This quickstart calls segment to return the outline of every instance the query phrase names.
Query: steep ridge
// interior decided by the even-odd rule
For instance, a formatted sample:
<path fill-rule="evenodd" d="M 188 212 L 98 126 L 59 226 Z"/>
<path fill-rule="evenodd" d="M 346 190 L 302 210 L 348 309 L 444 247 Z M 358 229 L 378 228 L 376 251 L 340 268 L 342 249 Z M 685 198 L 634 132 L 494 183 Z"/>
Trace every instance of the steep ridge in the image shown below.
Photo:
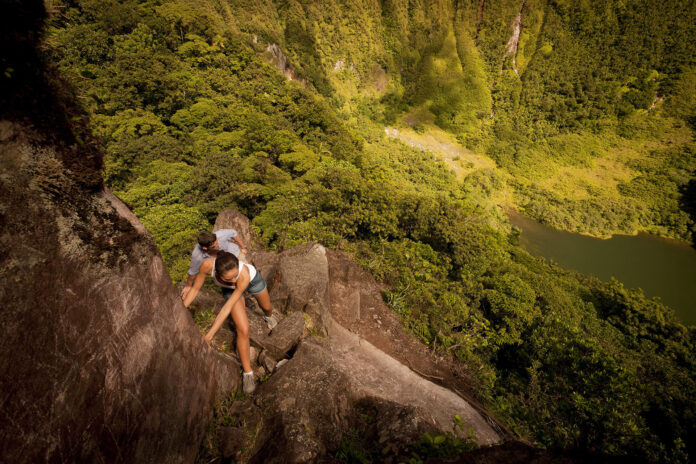
<path fill-rule="evenodd" d="M 344 254 L 328 250 L 318 244 L 307 244 L 278 254 L 266 252 L 255 246 L 249 258 L 258 268 L 268 283 L 270 296 L 280 321 L 278 327 L 268 335 L 253 304 L 248 309 L 253 334 L 252 342 L 261 352 L 258 359 L 264 374 L 274 373 L 267 382 L 262 384 L 253 398 L 238 402 L 233 408 L 234 422 L 240 424 L 244 433 L 225 430 L 223 436 L 248 437 L 234 447 L 229 445 L 227 452 L 249 462 L 308 462 L 327 456 L 340 448 L 341 437 L 350 432 L 361 410 L 377 408 L 384 416 L 374 426 L 380 445 L 389 450 L 385 454 L 396 456 L 423 438 L 423 433 L 458 432 L 453 427 L 456 414 L 472 430 L 479 445 L 492 445 L 512 436 L 474 402 L 453 386 L 466 384 L 453 374 L 454 364 L 433 357 L 426 348 L 403 330 L 399 321 L 381 300 L 378 284 Z M 297 338 L 294 346 L 274 357 L 272 347 L 275 334 L 300 314 L 306 326 L 301 341 Z M 254 240 L 246 219 L 236 211 L 225 210 L 218 217 L 215 228 L 235 228 L 253 244 Z M 270 368 L 264 353 L 270 353 L 275 359 Z"/>
<path fill-rule="evenodd" d="M 238 382 L 238 365 L 230 358 L 207 348 L 175 292 L 151 235 L 116 197 L 101 187 L 101 155 L 83 124 L 70 92 L 50 75 L 36 56 L 34 48 L 43 8 L 41 2 L 14 3 L 6 18 L 16 19 L 13 24 L 3 24 L 2 47 L 9 69 L 3 78 L 0 112 L 0 240 L 3 250 L 0 259 L 0 391 L 0 462 L 190 462 L 194 457 L 217 395 Z"/>

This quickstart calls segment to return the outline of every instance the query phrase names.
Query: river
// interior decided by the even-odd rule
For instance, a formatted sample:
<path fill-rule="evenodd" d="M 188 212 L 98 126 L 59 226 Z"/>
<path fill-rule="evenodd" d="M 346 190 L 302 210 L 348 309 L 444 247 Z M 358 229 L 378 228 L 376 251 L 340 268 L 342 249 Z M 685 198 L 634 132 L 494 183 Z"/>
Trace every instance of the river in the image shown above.
<path fill-rule="evenodd" d="M 564 268 L 576 270 L 588 275 L 593 275 L 607 282 L 612 276 L 630 288 L 641 288 L 647 296 L 660 298 L 662 302 L 673 309 L 681 321 L 686 324 L 696 324 L 696 251 L 686 243 L 642 233 L 635 236 L 618 235 L 606 240 L 558 230 L 541 224 L 515 212 L 509 212 L 510 223 L 522 230 L 520 238 L 523 246 L 532 254 L 551 259 Z"/>

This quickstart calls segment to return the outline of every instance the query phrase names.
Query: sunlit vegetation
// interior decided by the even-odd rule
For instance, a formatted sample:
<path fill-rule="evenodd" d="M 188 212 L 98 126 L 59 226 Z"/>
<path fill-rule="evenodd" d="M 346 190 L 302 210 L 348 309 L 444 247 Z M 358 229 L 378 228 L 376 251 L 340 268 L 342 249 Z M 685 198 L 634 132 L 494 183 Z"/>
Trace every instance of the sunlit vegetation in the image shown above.
<path fill-rule="evenodd" d="M 481 24 L 477 24 L 478 1 L 404 2 L 297 2 L 73 0 L 52 2 L 54 12 L 46 39 L 46 54 L 73 84 L 106 151 L 105 180 L 153 233 L 174 281 L 182 279 L 197 232 L 210 227 L 219 211 L 233 206 L 246 214 L 269 248 L 279 250 L 312 240 L 348 251 L 388 287 L 383 296 L 417 338 L 467 365 L 481 400 L 517 432 L 543 446 L 576 447 L 620 455 L 633 454 L 664 462 L 684 462 L 696 455 L 696 333 L 677 322 L 671 310 L 616 282 L 605 283 L 565 271 L 524 252 L 496 208 L 506 201 L 557 227 L 601 234 L 642 229 L 688 239 L 693 230 L 694 113 L 694 12 L 687 2 L 579 2 L 527 0 L 515 74 L 505 49 L 520 2 L 488 2 Z M 267 45 L 279 44 L 297 78 L 291 82 L 268 62 Z M 426 149 L 411 147 L 385 134 L 385 126 L 395 126 Z M 455 160 L 438 153 L 441 142 L 462 144 Z"/>

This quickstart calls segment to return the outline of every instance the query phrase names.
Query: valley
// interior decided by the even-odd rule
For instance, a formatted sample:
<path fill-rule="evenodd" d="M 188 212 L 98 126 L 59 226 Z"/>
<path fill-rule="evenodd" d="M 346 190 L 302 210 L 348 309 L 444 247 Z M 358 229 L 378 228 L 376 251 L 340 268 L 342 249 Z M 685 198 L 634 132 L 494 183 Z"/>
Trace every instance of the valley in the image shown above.
<path fill-rule="evenodd" d="M 521 438 L 539 447 L 571 449 L 664 462 L 684 462 L 696 455 L 696 367 L 694 326 L 686 326 L 668 305 L 619 282 L 595 279 L 528 253 L 506 215 L 509 208 L 554 229 L 597 237 L 645 232 L 693 243 L 696 220 L 696 105 L 696 11 L 688 0 L 665 3 L 649 0 L 574 2 L 562 0 L 307 1 L 175 0 L 51 1 L 40 56 L 70 84 L 104 155 L 103 180 L 152 234 L 172 283 L 184 279 L 197 233 L 211 228 L 221 210 L 236 209 L 251 220 L 251 229 L 265 251 L 280 253 L 313 243 L 348 255 L 380 285 L 379 295 L 410 337 L 434 355 L 445 357 L 463 370 L 476 400 Z"/>

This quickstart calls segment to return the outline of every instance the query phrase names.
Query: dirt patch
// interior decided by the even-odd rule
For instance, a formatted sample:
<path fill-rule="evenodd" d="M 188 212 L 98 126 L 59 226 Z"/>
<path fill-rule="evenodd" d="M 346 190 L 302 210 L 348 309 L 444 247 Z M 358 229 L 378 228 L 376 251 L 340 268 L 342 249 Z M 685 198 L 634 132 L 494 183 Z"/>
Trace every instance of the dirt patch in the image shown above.
<path fill-rule="evenodd" d="M 385 128 L 385 133 L 388 137 L 397 139 L 413 148 L 432 153 L 437 161 L 442 161 L 461 178 L 477 170 L 488 169 L 497 169 L 494 161 L 489 158 L 477 154 L 456 143 L 450 135 L 429 124 L 425 133 L 420 134 L 409 128 Z M 403 119 L 408 123 L 407 118 Z"/>

